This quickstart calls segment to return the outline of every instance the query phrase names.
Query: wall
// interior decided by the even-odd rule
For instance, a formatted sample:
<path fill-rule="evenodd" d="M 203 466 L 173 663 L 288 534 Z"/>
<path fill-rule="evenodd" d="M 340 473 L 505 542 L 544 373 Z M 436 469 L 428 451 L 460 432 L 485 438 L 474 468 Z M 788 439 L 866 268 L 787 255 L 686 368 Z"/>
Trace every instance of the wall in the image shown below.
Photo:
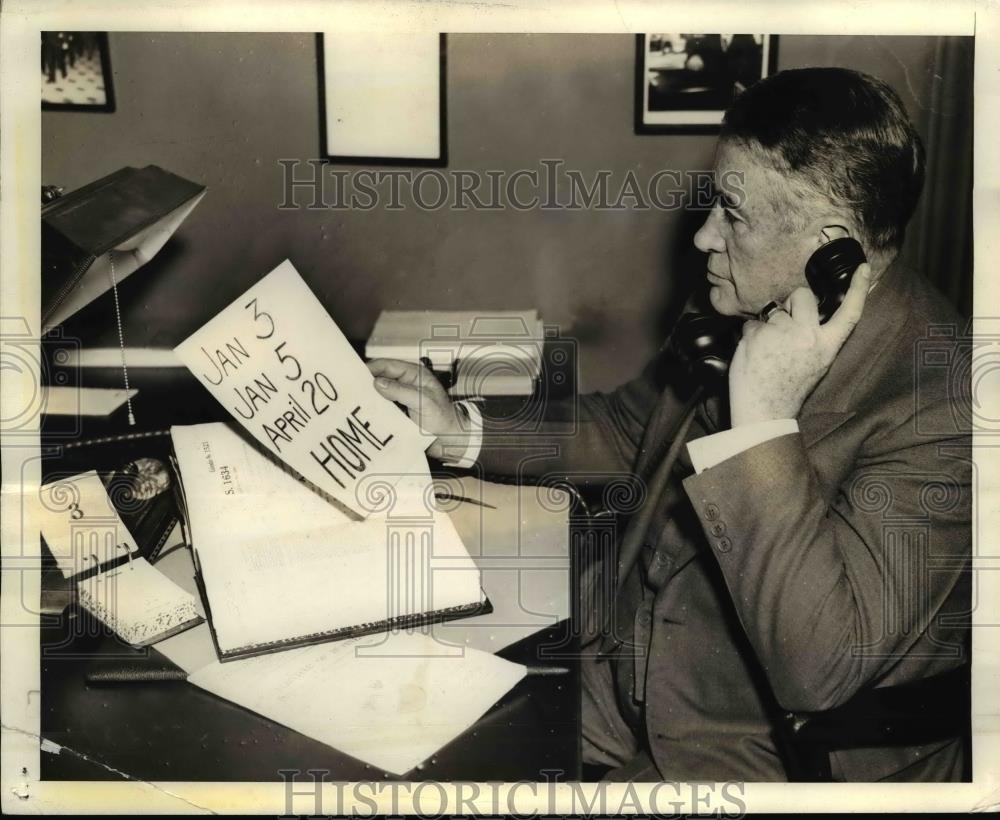
<path fill-rule="evenodd" d="M 651 211 L 400 211 L 277 210 L 282 191 L 279 158 L 316 158 L 319 138 L 315 40 L 312 34 L 173 34 L 113 33 L 109 39 L 117 102 L 115 114 L 44 112 L 42 119 L 42 179 L 73 189 L 125 165 L 155 164 L 208 186 L 210 192 L 159 257 L 121 286 L 127 344 L 173 346 L 285 257 L 290 258 L 350 338 L 365 338 L 381 308 L 485 308 L 538 307 L 545 319 L 581 341 L 582 385 L 587 389 L 609 388 L 635 373 L 660 340 L 663 309 L 684 276 L 696 276 L 688 250 L 697 215 Z M 538 168 L 541 158 L 557 158 L 589 175 L 606 168 L 619 181 L 631 168 L 643 180 L 657 168 L 711 168 L 713 137 L 633 135 L 634 37 L 621 35 L 452 35 L 448 41 L 449 168 L 470 170 Z M 778 68 L 823 64 L 850 66 L 882 76 L 898 90 L 917 121 L 926 124 L 937 37 L 781 37 Z M 114 344 L 111 295 L 88 307 L 70 327 L 96 343 Z"/>

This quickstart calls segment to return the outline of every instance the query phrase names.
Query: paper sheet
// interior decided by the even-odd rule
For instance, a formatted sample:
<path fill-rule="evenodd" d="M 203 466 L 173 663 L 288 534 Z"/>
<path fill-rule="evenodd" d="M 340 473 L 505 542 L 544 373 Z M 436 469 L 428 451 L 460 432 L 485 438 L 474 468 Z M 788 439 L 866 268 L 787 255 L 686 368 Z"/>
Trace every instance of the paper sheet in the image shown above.
<path fill-rule="evenodd" d="M 400 409 L 375 391 L 372 375 L 291 263 L 286 260 L 174 350 L 199 380 L 259 442 L 305 478 L 361 516 L 369 515 L 358 487 L 369 476 L 382 475 L 390 482 L 432 443 Z"/>
<path fill-rule="evenodd" d="M 154 647 L 175 664 L 189 674 L 209 664 L 218 661 L 209 626 L 206 622 L 158 642 Z M 181 547 L 163 555 L 154 564 L 155 568 L 181 588 L 192 594 L 194 598 L 198 614 L 204 618 L 205 612 L 195 578 L 195 572 L 191 549 L 187 547 Z"/>
<path fill-rule="evenodd" d="M 42 534 L 64 578 L 69 577 L 138 551 L 138 545 L 120 518 L 96 472 L 92 470 L 76 475 L 51 482 L 41 487 L 37 509 Z"/>
<path fill-rule="evenodd" d="M 194 673 L 189 680 L 193 684 L 386 771 L 400 776 L 431 756 L 469 727 L 525 675 L 525 667 L 471 649 L 456 658 L 426 634 L 404 632 L 318 645 L 222 664 L 216 662 Z M 378 643 L 377 653 L 363 651 L 366 645 Z"/>
<path fill-rule="evenodd" d="M 106 416 L 125 404 L 128 398 L 133 398 L 138 394 L 138 390 L 111 389 L 62 386 L 46 386 L 44 390 L 43 411 L 45 415 L 95 416 Z M 118 366 L 120 367 L 121 361 L 119 352 Z"/>
<path fill-rule="evenodd" d="M 432 625 L 433 634 L 443 641 L 494 653 L 528 636 L 570 617 L 569 497 L 561 491 L 529 486 L 498 485 L 466 477 L 439 482 L 439 490 L 488 504 L 497 509 L 466 502 L 441 502 L 480 570 L 482 586 L 493 607 L 492 613 Z"/>
<path fill-rule="evenodd" d="M 217 662 L 217 657 L 208 622 L 203 622 L 178 634 L 169 637 L 156 643 L 154 648 L 163 654 L 170 661 L 190 675 L 190 674 L 207 665 Z"/>

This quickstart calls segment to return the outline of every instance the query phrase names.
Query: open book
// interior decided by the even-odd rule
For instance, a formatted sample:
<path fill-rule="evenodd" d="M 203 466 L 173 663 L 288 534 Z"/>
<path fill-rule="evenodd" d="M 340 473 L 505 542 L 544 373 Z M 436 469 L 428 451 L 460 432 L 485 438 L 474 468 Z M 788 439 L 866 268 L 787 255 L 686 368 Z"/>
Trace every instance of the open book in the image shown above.
<path fill-rule="evenodd" d="M 224 423 L 174 427 L 171 431 L 188 529 L 215 643 L 221 661 L 320 641 L 355 636 L 489 611 L 478 570 L 447 515 L 436 510 L 425 458 L 389 481 L 374 475 L 363 491 L 384 501 L 379 511 L 360 522 L 349 517 L 291 471 Z"/>

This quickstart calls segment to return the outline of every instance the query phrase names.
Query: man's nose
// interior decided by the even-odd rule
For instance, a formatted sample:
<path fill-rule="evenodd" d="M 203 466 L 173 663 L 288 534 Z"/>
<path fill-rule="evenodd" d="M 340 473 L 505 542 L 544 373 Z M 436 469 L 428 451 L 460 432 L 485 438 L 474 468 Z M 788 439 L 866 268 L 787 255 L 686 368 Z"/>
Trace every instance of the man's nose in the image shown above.
<path fill-rule="evenodd" d="M 694 237 L 694 244 L 698 250 L 707 253 L 712 251 L 721 253 L 726 251 L 725 241 L 719 229 L 719 220 L 721 216 L 721 208 L 716 205 L 709 212 L 705 221 Z"/>

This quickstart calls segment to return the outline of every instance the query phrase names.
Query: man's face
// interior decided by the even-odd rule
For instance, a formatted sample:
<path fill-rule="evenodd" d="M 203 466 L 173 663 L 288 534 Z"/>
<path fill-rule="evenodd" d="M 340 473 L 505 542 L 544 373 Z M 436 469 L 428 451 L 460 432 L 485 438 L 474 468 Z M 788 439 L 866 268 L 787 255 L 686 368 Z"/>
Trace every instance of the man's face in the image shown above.
<path fill-rule="evenodd" d="M 816 236 L 807 229 L 790 230 L 786 212 L 795 199 L 786 180 L 779 173 L 755 160 L 751 154 L 738 144 L 722 140 L 716 150 L 715 181 L 719 199 L 693 240 L 697 248 L 708 254 L 708 280 L 711 286 L 710 300 L 715 310 L 724 315 L 756 315 L 770 300 L 783 301 L 795 288 L 806 285 L 804 270 L 805 263 L 818 244 Z"/>

